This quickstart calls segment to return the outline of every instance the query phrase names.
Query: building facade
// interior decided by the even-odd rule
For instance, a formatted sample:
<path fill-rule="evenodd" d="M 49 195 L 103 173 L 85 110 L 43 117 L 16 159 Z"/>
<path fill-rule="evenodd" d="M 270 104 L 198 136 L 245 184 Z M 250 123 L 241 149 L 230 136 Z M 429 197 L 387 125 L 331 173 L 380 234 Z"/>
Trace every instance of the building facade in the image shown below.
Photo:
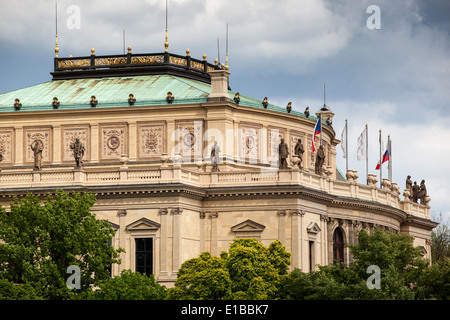
<path fill-rule="evenodd" d="M 112 246 L 126 249 L 121 255 L 122 263 L 111 268 L 114 276 L 124 269 L 154 274 L 159 283 L 170 286 L 175 282 L 177 270 L 184 261 L 207 251 L 216 256 L 227 250 L 233 239 L 249 237 L 257 239 L 266 246 L 278 238 L 291 254 L 291 267 L 309 271 L 338 259 L 348 264 L 352 258 L 346 245 L 358 243 L 357 234 L 362 228 L 370 232 L 376 228 L 413 235 L 415 245 L 422 247 L 425 258 L 430 258 L 430 231 L 437 225 L 430 220 L 429 197 L 425 203 L 411 202 L 409 190 L 402 191 L 396 183 L 384 178 L 380 189 L 375 175 L 369 175 L 368 181 L 358 181 L 358 173 L 349 169 L 344 178 L 336 167 L 336 147 L 339 143 L 331 124 L 333 113 L 325 107 L 310 115 L 280 107 L 239 94 L 228 87 L 229 67 L 207 63 L 205 54 L 202 60 L 192 59 L 188 50 L 185 56 L 169 54 L 133 54 L 130 47 L 127 54 L 114 56 L 97 56 L 94 49 L 87 57 L 56 58 L 52 81 L 0 95 L 0 204 L 7 209 L 13 196 L 21 196 L 29 192 L 43 196 L 57 189 L 80 192 L 89 191 L 97 195 L 97 201 L 93 209 L 98 218 L 108 220 L 116 231 Z M 315 137 L 316 146 L 323 146 L 325 160 L 316 174 L 316 152 L 312 149 L 313 131 L 319 116 L 331 122 L 323 121 L 322 134 Z M 282 138 L 290 149 L 286 169 L 279 169 L 279 146 Z M 74 155 L 73 144 L 77 138 L 83 146 L 82 164 L 78 167 Z M 300 138 L 304 149 L 301 162 L 293 153 Z"/>

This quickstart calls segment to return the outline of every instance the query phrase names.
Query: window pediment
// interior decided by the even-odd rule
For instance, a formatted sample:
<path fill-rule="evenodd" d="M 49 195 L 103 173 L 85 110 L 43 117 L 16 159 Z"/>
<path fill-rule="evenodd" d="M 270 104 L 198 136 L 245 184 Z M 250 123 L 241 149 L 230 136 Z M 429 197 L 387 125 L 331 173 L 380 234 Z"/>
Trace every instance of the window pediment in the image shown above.
<path fill-rule="evenodd" d="M 321 230 L 319 226 L 315 222 L 311 222 L 307 227 L 307 232 L 315 234 L 319 233 Z"/>
<path fill-rule="evenodd" d="M 236 232 L 262 232 L 265 228 L 265 226 L 263 225 L 248 219 L 249 220 L 247 220 L 236 225 L 232 227 L 231 226 L 231 231 Z"/>
<path fill-rule="evenodd" d="M 153 221 L 146 218 L 142 218 L 126 226 L 126 230 L 131 231 L 155 231 L 159 229 L 160 225 L 159 223 Z"/>

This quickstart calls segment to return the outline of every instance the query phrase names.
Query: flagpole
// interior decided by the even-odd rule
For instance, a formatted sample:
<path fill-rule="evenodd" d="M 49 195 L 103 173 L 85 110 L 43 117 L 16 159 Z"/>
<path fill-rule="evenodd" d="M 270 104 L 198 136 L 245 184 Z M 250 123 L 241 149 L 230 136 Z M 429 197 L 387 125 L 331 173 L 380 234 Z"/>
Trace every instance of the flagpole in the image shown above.
<path fill-rule="evenodd" d="M 322 146 L 322 119 L 323 121 L 322 116 L 322 112 L 320 112 L 320 146 Z"/>
<path fill-rule="evenodd" d="M 382 141 L 381 128 L 379 131 L 379 136 L 380 152 L 380 161 L 379 159 L 380 163 L 380 189 L 382 186 L 382 146 L 381 139 Z"/>
<path fill-rule="evenodd" d="M 388 171 L 388 177 L 391 182 L 392 182 L 392 159 L 391 146 L 391 142 L 390 135 L 388 135 L 388 150 L 389 154 Z"/>
<path fill-rule="evenodd" d="M 348 126 L 347 117 L 346 120 L 346 169 L 348 172 Z"/>
<path fill-rule="evenodd" d="M 365 127 L 366 133 L 366 182 L 368 185 L 368 125 L 366 122 L 366 129 Z"/>

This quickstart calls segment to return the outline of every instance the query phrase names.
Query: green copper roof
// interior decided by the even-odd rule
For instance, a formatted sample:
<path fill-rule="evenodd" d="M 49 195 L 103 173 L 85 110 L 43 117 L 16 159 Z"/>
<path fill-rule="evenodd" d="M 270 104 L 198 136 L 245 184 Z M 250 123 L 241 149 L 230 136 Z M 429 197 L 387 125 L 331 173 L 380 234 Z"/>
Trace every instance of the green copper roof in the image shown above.
<path fill-rule="evenodd" d="M 210 85 L 200 81 L 165 74 L 163 75 L 151 75 L 116 77 L 60 80 L 49 81 L 44 83 L 9 92 L 0 95 L 0 112 L 21 112 L 43 110 L 53 110 L 52 103 L 53 97 L 57 97 L 60 103 L 59 110 L 91 108 L 90 103 L 91 96 L 95 96 L 98 101 L 96 108 L 128 107 L 128 94 L 132 93 L 136 99 L 135 106 L 158 105 L 169 104 L 166 100 L 167 92 L 171 91 L 175 98 L 172 104 L 202 103 L 207 102 L 207 97 L 210 92 Z M 264 109 L 260 100 L 254 99 L 240 94 L 239 105 L 253 108 Z M 269 104 L 266 109 L 286 113 L 286 108 L 284 108 Z M 23 105 L 19 111 L 14 110 L 14 101 L 17 97 Z M 292 110 L 291 114 L 298 116 L 305 117 L 303 113 Z M 232 104 L 236 92 L 228 91 Z M 311 114 L 310 119 L 318 119 Z"/>

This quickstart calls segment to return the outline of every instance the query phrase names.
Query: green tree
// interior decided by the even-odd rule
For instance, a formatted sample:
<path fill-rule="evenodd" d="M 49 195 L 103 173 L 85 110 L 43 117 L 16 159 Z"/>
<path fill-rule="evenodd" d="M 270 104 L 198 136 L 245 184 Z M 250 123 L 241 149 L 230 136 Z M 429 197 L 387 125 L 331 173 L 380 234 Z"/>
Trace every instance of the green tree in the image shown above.
<path fill-rule="evenodd" d="M 202 253 L 200 257 L 191 259 L 184 262 L 178 272 L 175 287 L 168 290 L 167 299 L 250 299 L 259 300 L 276 298 L 277 285 L 285 275 L 290 262 L 290 255 L 279 241 L 275 241 L 267 248 L 255 239 L 235 239 L 231 245 L 228 252 L 222 252 L 220 257 L 212 257 L 209 252 Z"/>
<path fill-rule="evenodd" d="M 431 231 L 431 258 L 433 263 L 438 262 L 438 261 L 443 262 L 446 258 L 450 258 L 450 231 L 449 220 L 444 220 L 441 212 L 438 216 L 434 215 L 432 217 L 433 220 L 439 223 L 439 225 Z"/>
<path fill-rule="evenodd" d="M 377 228 L 374 232 L 369 235 L 364 230 L 359 233 L 359 243 L 356 245 L 349 245 L 350 250 L 355 262 L 350 266 L 364 279 L 367 275 L 367 268 L 371 265 L 375 265 L 380 268 L 382 274 L 392 266 L 397 270 L 401 272 L 407 284 L 412 284 L 421 272 L 428 267 L 429 261 L 421 258 L 421 252 L 420 248 L 413 245 L 413 237 L 407 234 L 387 232 Z"/>
<path fill-rule="evenodd" d="M 177 279 L 174 288 L 169 289 L 167 299 L 174 300 L 182 300 L 186 299 L 195 300 L 212 300 L 229 299 L 231 292 L 231 281 L 228 271 L 225 266 L 225 261 L 218 257 L 214 257 L 208 252 L 204 252 L 197 258 L 189 259 L 182 264 L 177 274 Z"/>
<path fill-rule="evenodd" d="M 445 281 L 448 281 L 448 271 L 430 271 L 428 261 L 420 257 L 420 249 L 413 246 L 413 239 L 409 235 L 398 234 L 377 230 L 369 235 L 363 230 L 359 235 L 359 244 L 349 246 L 354 259 L 349 265 L 338 263 L 320 267 L 318 272 L 302 273 L 298 268 L 282 279 L 279 286 L 278 298 L 283 299 L 325 300 L 329 299 L 336 300 L 350 299 L 367 300 L 402 300 L 417 299 L 419 291 L 422 297 L 432 297 L 436 298 L 445 296 Z M 367 285 L 368 278 L 372 275 L 367 273 L 367 269 L 371 264 L 380 267 L 380 289 L 369 289 Z M 439 283 L 436 288 L 431 286 L 432 283 Z M 439 291 L 438 295 L 431 292 Z"/>
<path fill-rule="evenodd" d="M 74 298 L 77 294 L 88 291 L 102 280 L 110 277 L 109 267 L 113 263 L 121 263 L 118 258 L 120 250 L 116 250 L 108 244 L 115 233 L 108 222 L 96 218 L 91 209 L 95 202 L 95 196 L 91 193 L 75 193 L 70 196 L 62 191 L 56 191 L 54 196 L 47 196 L 43 204 L 39 198 L 30 194 L 20 200 L 15 198 L 7 213 L 4 208 L 0 208 L 0 277 L 17 284 L 29 284 L 35 289 L 37 294 L 45 299 L 65 299 Z M 67 272 L 70 265 L 80 267 L 80 288 L 70 290 L 67 285 L 67 281 L 71 274 Z"/>
<path fill-rule="evenodd" d="M 5 279 L 0 279 L 0 300 L 42 300 L 42 298 L 37 294 L 35 289 L 29 284 L 23 284 L 17 285 L 12 282 Z"/>
<path fill-rule="evenodd" d="M 229 272 L 232 283 L 233 299 L 245 299 L 256 300 L 273 299 L 277 290 L 277 284 L 280 280 L 280 272 L 285 272 L 284 267 L 284 263 L 274 265 L 271 261 L 276 261 L 278 256 L 282 261 L 288 254 L 285 249 L 276 244 L 273 246 L 271 251 L 255 239 L 236 239 L 230 246 L 228 253 L 222 253 L 222 257 L 225 261 L 226 266 Z"/>
<path fill-rule="evenodd" d="M 100 283 L 97 290 L 93 291 L 88 294 L 88 299 L 93 300 L 161 300 L 165 298 L 166 294 L 166 288 L 156 283 L 155 280 L 154 275 L 147 276 L 138 272 L 133 272 L 129 270 L 123 270 L 119 276 L 111 277 Z"/>

